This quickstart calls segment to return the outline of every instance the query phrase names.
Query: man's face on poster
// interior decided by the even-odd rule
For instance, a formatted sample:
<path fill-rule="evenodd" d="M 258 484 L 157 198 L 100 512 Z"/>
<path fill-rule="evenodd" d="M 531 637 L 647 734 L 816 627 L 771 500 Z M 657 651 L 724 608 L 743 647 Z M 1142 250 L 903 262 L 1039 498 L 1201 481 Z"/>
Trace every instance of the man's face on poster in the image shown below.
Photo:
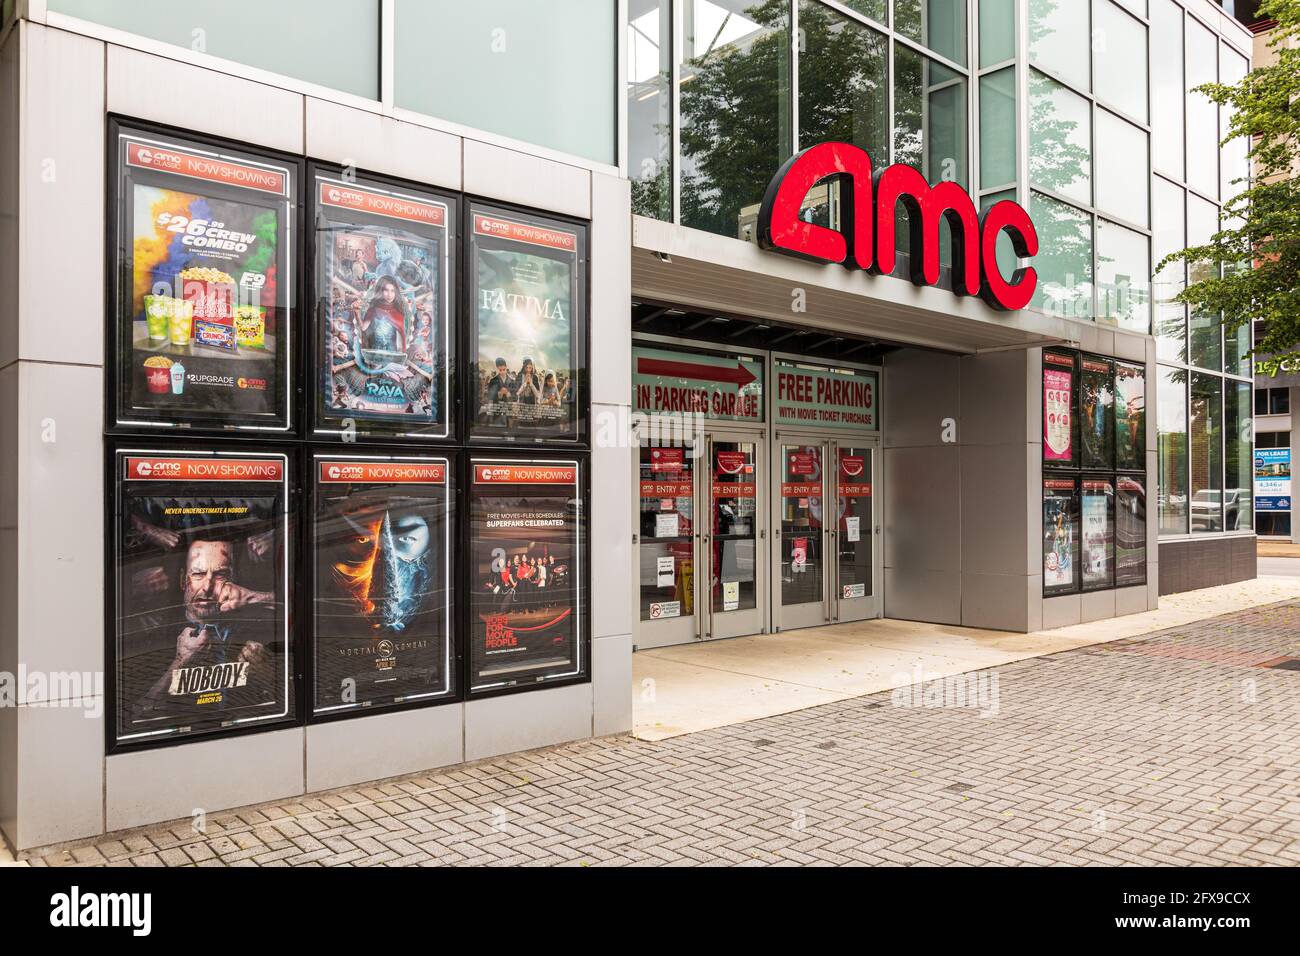
<path fill-rule="evenodd" d="M 185 575 L 181 584 L 187 619 L 196 623 L 211 623 L 219 617 L 222 591 L 232 578 L 232 550 L 229 542 L 195 541 L 190 546 L 187 556 Z"/>

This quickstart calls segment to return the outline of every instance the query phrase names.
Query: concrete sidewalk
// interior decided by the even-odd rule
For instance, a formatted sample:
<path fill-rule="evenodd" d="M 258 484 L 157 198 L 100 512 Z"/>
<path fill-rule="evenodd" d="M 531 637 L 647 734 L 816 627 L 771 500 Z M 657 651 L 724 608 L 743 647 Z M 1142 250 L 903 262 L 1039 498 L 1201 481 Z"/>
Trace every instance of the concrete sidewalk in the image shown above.
<path fill-rule="evenodd" d="M 1025 634 L 883 619 L 641 651 L 633 656 L 634 736 L 644 740 L 658 740 L 777 715 L 943 677 L 1162 630 L 1245 609 L 1300 598 L 1300 578 L 1275 576 L 1163 597 L 1157 610 L 1102 621 Z"/>

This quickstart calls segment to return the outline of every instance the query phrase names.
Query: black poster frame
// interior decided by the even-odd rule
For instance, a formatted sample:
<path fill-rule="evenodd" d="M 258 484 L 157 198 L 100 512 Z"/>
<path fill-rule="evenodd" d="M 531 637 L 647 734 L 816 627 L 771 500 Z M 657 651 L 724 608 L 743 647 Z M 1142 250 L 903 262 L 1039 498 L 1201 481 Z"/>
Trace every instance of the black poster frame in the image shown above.
<path fill-rule="evenodd" d="M 306 266 L 304 315 L 311 315 L 311 333 L 303 337 L 311 343 L 306 361 L 305 400 L 310 438 L 315 441 L 406 443 L 424 446 L 455 443 L 462 432 L 461 413 L 460 365 L 463 309 L 461 292 L 462 200 L 460 194 L 389 176 L 309 159 L 303 183 L 310 194 L 304 202 L 306 227 L 304 233 Z M 446 270 L 442 277 L 441 299 L 445 326 L 442 360 L 443 390 L 439 423 L 423 428 L 404 425 L 400 419 L 391 420 L 375 415 L 340 416 L 327 414 L 323 401 L 323 334 L 327 304 L 321 295 L 322 250 L 318 242 L 319 220 L 323 214 L 319 186 L 323 177 L 362 191 L 380 191 L 426 203 L 446 206 L 442 240 Z M 328 427 L 352 417 L 353 425 L 348 429 Z M 357 213 L 358 224 L 367 224 L 365 213 Z M 379 218 L 371 215 L 369 224 L 380 225 Z"/>
<path fill-rule="evenodd" d="M 1080 540 L 1079 493 L 1078 478 L 1058 475 L 1044 478 L 1040 486 L 1040 511 L 1041 523 L 1040 567 L 1046 568 L 1044 562 L 1048 552 L 1046 546 L 1048 537 L 1047 522 L 1048 491 L 1063 491 L 1068 484 L 1068 514 L 1073 544 L 1071 556 L 1071 582 L 1066 585 L 1049 585 L 1044 574 L 1043 587 L 1043 597 L 1051 597 L 1079 592 L 1081 544 Z M 1065 494 L 1052 494 L 1051 498 L 1066 498 Z M 1057 489 L 1054 485 L 1063 486 Z"/>
<path fill-rule="evenodd" d="M 1110 590 L 1115 587 L 1116 551 L 1116 482 L 1114 476 L 1108 473 L 1090 474 L 1085 473 L 1081 478 L 1077 492 L 1078 524 L 1078 544 L 1079 552 L 1078 571 L 1079 591 L 1084 592 Z M 1105 581 L 1088 583 L 1085 578 L 1084 569 L 1086 565 L 1085 536 L 1084 501 L 1089 496 L 1088 484 L 1104 483 L 1110 491 L 1106 496 L 1106 530 L 1108 570 Z"/>
<path fill-rule="evenodd" d="M 1145 586 L 1148 582 L 1147 573 L 1148 553 L 1149 546 L 1147 532 L 1148 511 L 1149 505 L 1145 476 L 1121 474 L 1116 477 L 1115 488 L 1115 587 Z M 1139 563 L 1140 579 L 1121 577 L 1119 561 L 1121 494 L 1135 494 L 1141 497 L 1143 520 L 1141 530 L 1143 560 Z M 1125 482 L 1137 485 L 1137 489 L 1124 488 Z"/>
<path fill-rule="evenodd" d="M 1080 384 L 1080 370 L 1078 353 L 1051 349 L 1044 349 L 1039 388 L 1039 401 L 1043 423 L 1043 433 L 1039 436 L 1042 443 L 1041 461 L 1044 469 L 1077 469 L 1081 460 L 1078 415 Z M 1070 378 L 1070 392 L 1067 411 L 1070 416 L 1070 457 L 1058 459 L 1049 458 L 1046 437 L 1048 411 L 1046 382 L 1048 370 L 1067 371 L 1066 362 L 1052 362 L 1049 355 L 1067 359 Z"/>

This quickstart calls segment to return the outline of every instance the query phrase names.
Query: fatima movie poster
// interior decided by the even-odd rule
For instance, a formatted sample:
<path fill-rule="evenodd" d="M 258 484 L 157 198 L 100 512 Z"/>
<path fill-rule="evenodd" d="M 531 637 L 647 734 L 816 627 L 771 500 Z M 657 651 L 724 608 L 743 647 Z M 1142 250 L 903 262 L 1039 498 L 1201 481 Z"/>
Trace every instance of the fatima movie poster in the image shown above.
<path fill-rule="evenodd" d="M 288 234 L 293 180 L 289 168 L 184 145 L 121 134 L 118 218 L 124 262 L 119 270 L 121 383 L 118 420 L 155 419 L 171 424 L 179 420 L 222 427 L 288 427 L 285 407 L 290 289 Z"/>
<path fill-rule="evenodd" d="M 317 459 L 314 513 L 314 710 L 318 713 L 400 703 L 448 694 L 452 691 L 448 570 L 448 462 L 444 459 L 400 460 Z"/>
<path fill-rule="evenodd" d="M 317 177 L 317 268 L 320 365 L 320 420 L 326 424 L 359 419 L 407 432 L 441 438 L 447 434 L 447 357 L 449 342 L 447 311 L 447 205 L 429 197 L 410 195 L 365 185 Z"/>
<path fill-rule="evenodd" d="M 474 461 L 470 502 L 471 544 L 471 690 L 484 690 L 579 675 L 584 671 L 581 622 L 582 607 L 580 553 L 581 515 L 577 464 L 572 462 Z"/>
<path fill-rule="evenodd" d="M 563 228 L 538 225 L 476 210 L 472 213 L 473 277 L 472 302 L 476 317 L 473 329 L 473 362 L 478 381 L 472 383 L 475 432 L 507 438 L 578 438 L 579 336 L 583 323 L 579 273 L 582 239 L 574 227 Z"/>
<path fill-rule="evenodd" d="M 284 718 L 290 712 L 286 600 L 287 586 L 285 460 L 282 455 L 225 456 L 134 452 L 118 454 L 121 505 L 117 531 L 117 633 L 116 637 L 117 737 L 122 740 L 200 733 L 233 725 Z"/>

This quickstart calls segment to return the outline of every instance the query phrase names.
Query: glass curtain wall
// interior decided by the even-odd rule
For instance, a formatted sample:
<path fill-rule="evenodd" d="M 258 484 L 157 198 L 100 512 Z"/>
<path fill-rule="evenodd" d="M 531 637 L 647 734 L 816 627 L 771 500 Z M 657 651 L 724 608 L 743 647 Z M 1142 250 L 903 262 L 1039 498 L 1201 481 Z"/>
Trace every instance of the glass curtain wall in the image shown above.
<path fill-rule="evenodd" d="M 1174 263 L 1157 272 L 1154 289 L 1159 423 L 1159 525 L 1162 536 L 1222 534 L 1252 530 L 1254 517 L 1251 328 L 1249 323 L 1225 335 L 1220 315 L 1197 313 L 1172 300 L 1185 284 L 1219 276 L 1219 265 Z M 1152 221 L 1155 264 L 1177 249 L 1206 243 L 1218 231 L 1232 226 L 1222 218 L 1221 203 L 1242 188 L 1246 175 L 1244 141 L 1218 147 L 1231 119 L 1212 102 L 1190 89 L 1204 82 L 1236 82 L 1247 69 L 1247 60 L 1176 0 L 1149 0 L 1152 56 L 1151 128 L 1153 132 Z"/>
<path fill-rule="evenodd" d="M 916 166 L 930 182 L 950 180 L 972 187 L 970 0 L 629 0 L 627 77 L 628 163 L 635 213 L 747 241 L 755 241 L 758 210 L 769 180 L 794 152 L 827 140 L 851 142 L 867 150 L 878 168 L 898 161 Z M 1002 97 L 1001 138 L 983 159 L 996 186 L 1006 187 L 1015 181 L 1014 70 L 990 82 L 989 97 Z M 991 26 L 981 41 L 980 62 L 995 55 L 1014 62 L 1014 0 L 1007 0 L 1001 40 Z M 835 225 L 839 214 L 838 187 L 826 183 L 809 194 L 805 215 L 812 221 Z M 906 248 L 907 224 L 904 218 L 898 246 Z"/>

